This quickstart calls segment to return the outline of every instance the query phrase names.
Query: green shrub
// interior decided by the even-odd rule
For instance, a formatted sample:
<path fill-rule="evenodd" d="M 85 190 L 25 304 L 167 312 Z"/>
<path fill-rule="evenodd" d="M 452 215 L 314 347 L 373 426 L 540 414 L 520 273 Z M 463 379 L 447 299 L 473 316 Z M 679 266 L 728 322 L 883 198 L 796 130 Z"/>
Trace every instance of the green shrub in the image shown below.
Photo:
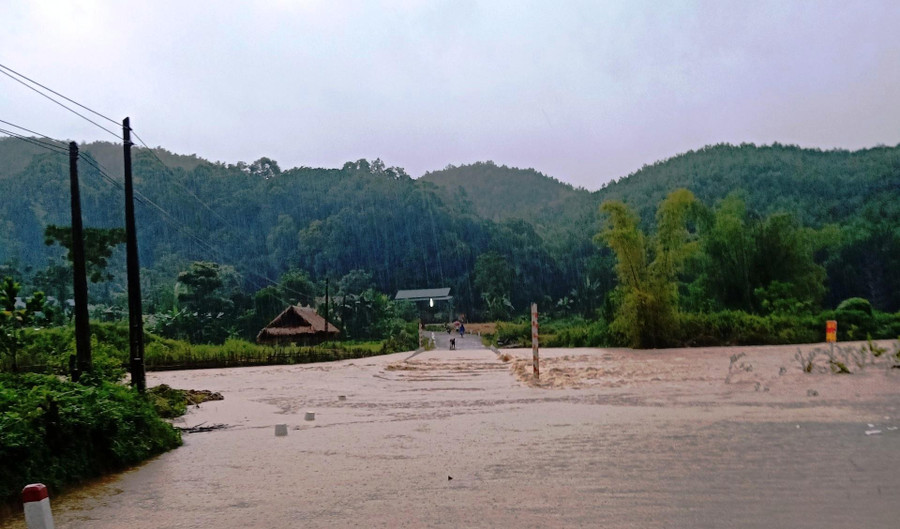
<path fill-rule="evenodd" d="M 601 347 L 615 345 L 616 341 L 610 332 L 606 320 L 586 321 L 577 319 L 573 320 L 549 321 L 540 328 L 540 345 L 546 347 Z"/>
<path fill-rule="evenodd" d="M 526 347 L 531 345 L 531 328 L 530 323 L 524 323 L 498 322 L 497 327 L 497 346 L 511 346 Z"/>
<path fill-rule="evenodd" d="M 843 311 L 857 311 L 865 313 L 869 316 L 873 316 L 873 309 L 869 301 L 863 298 L 857 297 L 852 297 L 843 301 L 837 306 L 836 311 L 840 312 Z"/>
<path fill-rule="evenodd" d="M 880 339 L 887 338 L 900 338 L 900 312 L 894 313 L 886 313 L 876 312 L 874 316 L 876 329 L 873 336 Z"/>
<path fill-rule="evenodd" d="M 187 401 L 185 391 L 173 388 L 167 385 L 163 384 L 158 386 L 152 387 L 147 389 L 147 396 L 154 408 L 161 417 L 166 418 L 170 418 L 179 417 L 185 413 L 187 408 Z"/>
<path fill-rule="evenodd" d="M 855 297 L 842 301 L 834 312 L 834 318 L 838 323 L 838 340 L 860 340 L 877 333 L 877 322 L 871 305 L 866 299 Z"/>
<path fill-rule="evenodd" d="M 419 346 L 419 336 L 416 322 L 408 323 L 402 320 L 396 319 L 391 321 L 392 327 L 389 334 L 390 337 L 383 342 L 379 352 L 381 354 L 389 354 L 398 352 L 416 350 Z"/>
<path fill-rule="evenodd" d="M 801 315 L 772 314 L 765 316 L 756 315 L 738 311 L 721 311 L 712 313 L 681 314 L 679 318 L 680 343 L 689 346 L 739 345 L 783 344 L 796 343 L 810 343 L 823 341 L 825 320 L 817 316 Z"/>
<path fill-rule="evenodd" d="M 97 381 L 92 385 L 75 384 L 51 375 L 25 374 L 20 375 L 0 374 L 0 469 L 0 498 L 7 502 L 15 499 L 26 483 L 41 482 L 54 489 L 136 464 L 152 456 L 180 445 L 180 433 L 160 418 L 148 400 L 129 387 L 105 381 Z"/>

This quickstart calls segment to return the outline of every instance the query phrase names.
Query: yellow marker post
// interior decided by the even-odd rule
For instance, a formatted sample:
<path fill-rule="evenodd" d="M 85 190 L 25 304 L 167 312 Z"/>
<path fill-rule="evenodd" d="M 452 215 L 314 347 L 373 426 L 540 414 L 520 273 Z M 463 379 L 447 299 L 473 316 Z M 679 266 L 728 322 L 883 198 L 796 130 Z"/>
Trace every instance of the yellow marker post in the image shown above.
<path fill-rule="evenodd" d="M 826 342 L 833 343 L 837 341 L 837 320 L 827 320 L 826 325 Z"/>

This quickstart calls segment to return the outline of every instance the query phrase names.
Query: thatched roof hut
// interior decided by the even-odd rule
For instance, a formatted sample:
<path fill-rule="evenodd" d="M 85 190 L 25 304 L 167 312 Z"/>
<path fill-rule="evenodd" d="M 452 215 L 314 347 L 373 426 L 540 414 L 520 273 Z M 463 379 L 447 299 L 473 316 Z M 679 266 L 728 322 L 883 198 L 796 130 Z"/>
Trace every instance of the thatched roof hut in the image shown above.
<path fill-rule="evenodd" d="M 298 343 L 308 345 L 321 342 L 339 337 L 340 329 L 320 316 L 311 307 L 301 307 L 292 305 L 287 308 L 258 333 L 256 340 L 259 344 L 275 344 Z"/>

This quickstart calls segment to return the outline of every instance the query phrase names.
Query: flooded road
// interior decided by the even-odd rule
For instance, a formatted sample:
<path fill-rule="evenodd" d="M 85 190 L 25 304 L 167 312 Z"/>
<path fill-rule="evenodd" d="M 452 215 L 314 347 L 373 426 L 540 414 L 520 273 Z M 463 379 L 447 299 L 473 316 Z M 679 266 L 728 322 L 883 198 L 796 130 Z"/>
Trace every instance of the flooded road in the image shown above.
<path fill-rule="evenodd" d="M 80 528 L 415 527 L 843 527 L 896 527 L 900 510 L 895 496 L 900 487 L 900 370 L 870 370 L 856 375 L 804 374 L 792 363 L 793 348 L 741 348 L 756 367 L 752 375 L 725 384 L 731 349 L 644 351 L 589 349 L 543 351 L 547 387 L 535 387 L 489 350 L 437 350 L 410 357 L 410 353 L 335 363 L 148 374 L 148 383 L 222 392 L 226 400 L 201 404 L 179 420 L 180 427 L 226 425 L 214 431 L 184 434 L 185 445 L 131 470 L 51 499 L 57 528 Z M 4 529 L 25 527 L 20 517 L 0 525 Z M 288 424 L 288 436 L 275 437 L 275 424 Z M 530 349 L 512 353 L 530 359 Z M 316 413 L 313 421 L 304 420 L 307 411 Z"/>

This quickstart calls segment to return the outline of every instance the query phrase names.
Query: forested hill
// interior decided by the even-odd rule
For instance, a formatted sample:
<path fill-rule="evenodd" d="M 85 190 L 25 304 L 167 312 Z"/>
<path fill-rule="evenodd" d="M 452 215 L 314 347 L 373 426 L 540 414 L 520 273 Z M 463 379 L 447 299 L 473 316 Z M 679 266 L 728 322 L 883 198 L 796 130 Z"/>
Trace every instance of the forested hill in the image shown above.
<path fill-rule="evenodd" d="M 866 208 L 896 200 L 900 195 L 900 147 L 879 147 L 857 151 L 805 149 L 777 144 L 769 146 L 719 144 L 689 152 L 648 165 L 593 192 L 575 188 L 531 169 L 517 169 L 486 162 L 447 168 L 424 174 L 420 180 L 436 183 L 455 206 L 490 220 L 521 218 L 532 222 L 571 223 L 573 208 L 580 213 L 588 207 L 593 214 L 604 200 L 621 200 L 638 211 L 646 226 L 652 226 L 657 205 L 674 189 L 688 188 L 706 205 L 713 206 L 730 193 L 738 191 L 751 211 L 761 214 L 788 212 L 794 215 L 805 225 L 817 227 L 827 223 L 853 220 Z"/>
<path fill-rule="evenodd" d="M 489 161 L 459 166 L 449 166 L 442 170 L 426 173 L 419 179 L 424 182 L 431 182 L 440 187 L 449 203 L 462 209 L 472 211 L 483 218 L 498 221 L 510 218 L 533 218 L 540 211 L 589 197 L 590 193 L 583 189 L 578 189 L 531 169 L 522 169 L 500 166 Z"/>
<path fill-rule="evenodd" d="M 158 150 L 135 149 L 133 154 L 141 262 L 150 306 L 171 295 L 177 275 L 193 261 L 205 260 L 233 266 L 249 294 L 292 269 L 302 270 L 315 281 L 340 278 L 354 270 L 365 270 L 383 293 L 405 288 L 451 286 L 463 310 L 478 310 L 484 299 L 476 281 L 477 260 L 488 253 L 502 258 L 484 261 L 508 265 L 511 305 L 518 311 L 531 300 L 592 299 L 585 306 L 594 307 L 612 285 L 612 256 L 591 241 L 600 228 L 598 206 L 605 199 L 621 199 L 642 214 L 645 228 L 653 227 L 656 207 L 669 191 L 687 187 L 710 209 L 731 192 L 742 193 L 752 218 L 761 218 L 779 210 L 793 214 L 803 225 L 818 227 L 830 222 L 842 224 L 840 247 L 818 257 L 828 271 L 829 304 L 854 294 L 887 308 L 900 307 L 900 280 L 900 147 L 847 151 L 817 151 L 777 145 L 768 147 L 717 145 L 652 164 L 593 193 L 564 184 L 539 172 L 481 163 L 435 171 L 415 181 L 399 168 L 387 167 L 379 160 L 349 162 L 339 169 L 295 168 L 282 171 L 276 162 L 264 157 L 252 163 L 224 164 Z M 3 139 L 0 148 L 0 266 L 47 283 L 59 269 L 61 249 L 44 245 L 43 229 L 49 224 L 70 225 L 67 159 L 18 140 Z M 120 145 L 97 143 L 81 146 L 89 160 L 80 164 L 85 226 L 111 227 L 122 226 L 122 192 L 91 165 L 96 163 L 116 180 L 121 170 Z M 121 280 L 121 250 L 116 250 L 110 270 Z"/>
<path fill-rule="evenodd" d="M 851 221 L 868 209 L 881 207 L 900 198 L 900 146 L 871 148 L 857 151 L 805 149 L 777 144 L 766 146 L 720 144 L 685 153 L 647 166 L 606 186 L 595 193 L 598 203 L 610 199 L 622 200 L 640 212 L 645 223 L 651 221 L 657 205 L 672 189 L 685 188 L 690 190 L 702 201 L 710 207 L 733 191 L 739 191 L 750 210 L 763 215 L 780 211 L 792 213 L 805 225 L 820 226 L 827 223 Z"/>
<path fill-rule="evenodd" d="M 39 145 L 9 138 L 0 138 L 0 180 L 17 175 L 28 167 L 35 156 L 46 154 L 47 150 Z M 121 177 L 123 173 L 122 157 L 123 153 L 122 145 L 99 141 L 91 143 L 79 145 L 80 151 L 87 153 L 103 168 L 112 176 Z M 157 147 L 152 150 L 167 166 L 191 170 L 200 165 L 216 165 L 195 155 L 181 155 L 173 153 L 161 147 Z M 41 140 L 47 143 L 55 144 L 62 150 L 68 149 L 68 143 Z M 145 150 L 137 147 L 136 151 Z"/>
<path fill-rule="evenodd" d="M 312 280 L 339 279 L 356 269 L 368 273 L 379 290 L 392 293 L 398 289 L 450 286 L 463 309 L 479 302 L 472 290 L 473 272 L 478 255 L 494 250 L 516 263 L 514 280 L 529 287 L 514 294 L 514 303 L 523 305 L 530 296 L 558 297 L 580 275 L 586 256 L 576 259 L 553 257 L 528 223 L 484 221 L 468 212 L 449 207 L 434 186 L 412 180 L 402 169 L 386 167 L 380 160 L 349 162 L 339 169 L 299 168 L 281 171 L 276 162 L 264 158 L 249 164 L 224 165 L 181 159 L 179 165 L 164 163 L 144 148 L 133 152 L 140 259 L 149 307 L 171 295 L 177 275 L 193 261 L 212 261 L 233 267 L 249 294 L 292 269 L 304 271 Z M 17 140 L 0 140 L 0 152 L 18 151 L 30 159 L 17 163 L 0 183 L 0 264 L 20 277 L 34 276 L 34 282 L 56 297 L 64 297 L 65 272 L 60 272 L 62 249 L 44 245 L 44 228 L 49 224 L 70 225 L 67 157 L 63 155 L 37 152 Z M 114 227 L 123 225 L 123 200 L 120 185 L 111 184 L 91 163 L 106 155 L 111 158 L 100 165 L 115 174 L 110 148 L 97 152 L 95 144 L 84 149 L 89 158 L 80 162 L 81 197 L 85 227 Z M 121 249 L 113 257 L 111 270 L 119 283 L 123 279 Z M 581 247 L 596 252 L 588 238 Z M 56 288 L 45 285 L 49 281 L 60 284 Z"/>
<path fill-rule="evenodd" d="M 500 166 L 489 161 L 459 166 L 449 166 L 442 170 L 426 173 L 418 181 L 432 183 L 439 188 L 442 199 L 454 210 L 474 214 L 483 219 L 496 222 L 523 220 L 532 225 L 537 233 L 555 252 L 574 251 L 583 255 L 591 245 L 591 239 L 599 229 L 597 202 L 590 192 L 580 188 L 576 188 L 534 170 Z"/>

